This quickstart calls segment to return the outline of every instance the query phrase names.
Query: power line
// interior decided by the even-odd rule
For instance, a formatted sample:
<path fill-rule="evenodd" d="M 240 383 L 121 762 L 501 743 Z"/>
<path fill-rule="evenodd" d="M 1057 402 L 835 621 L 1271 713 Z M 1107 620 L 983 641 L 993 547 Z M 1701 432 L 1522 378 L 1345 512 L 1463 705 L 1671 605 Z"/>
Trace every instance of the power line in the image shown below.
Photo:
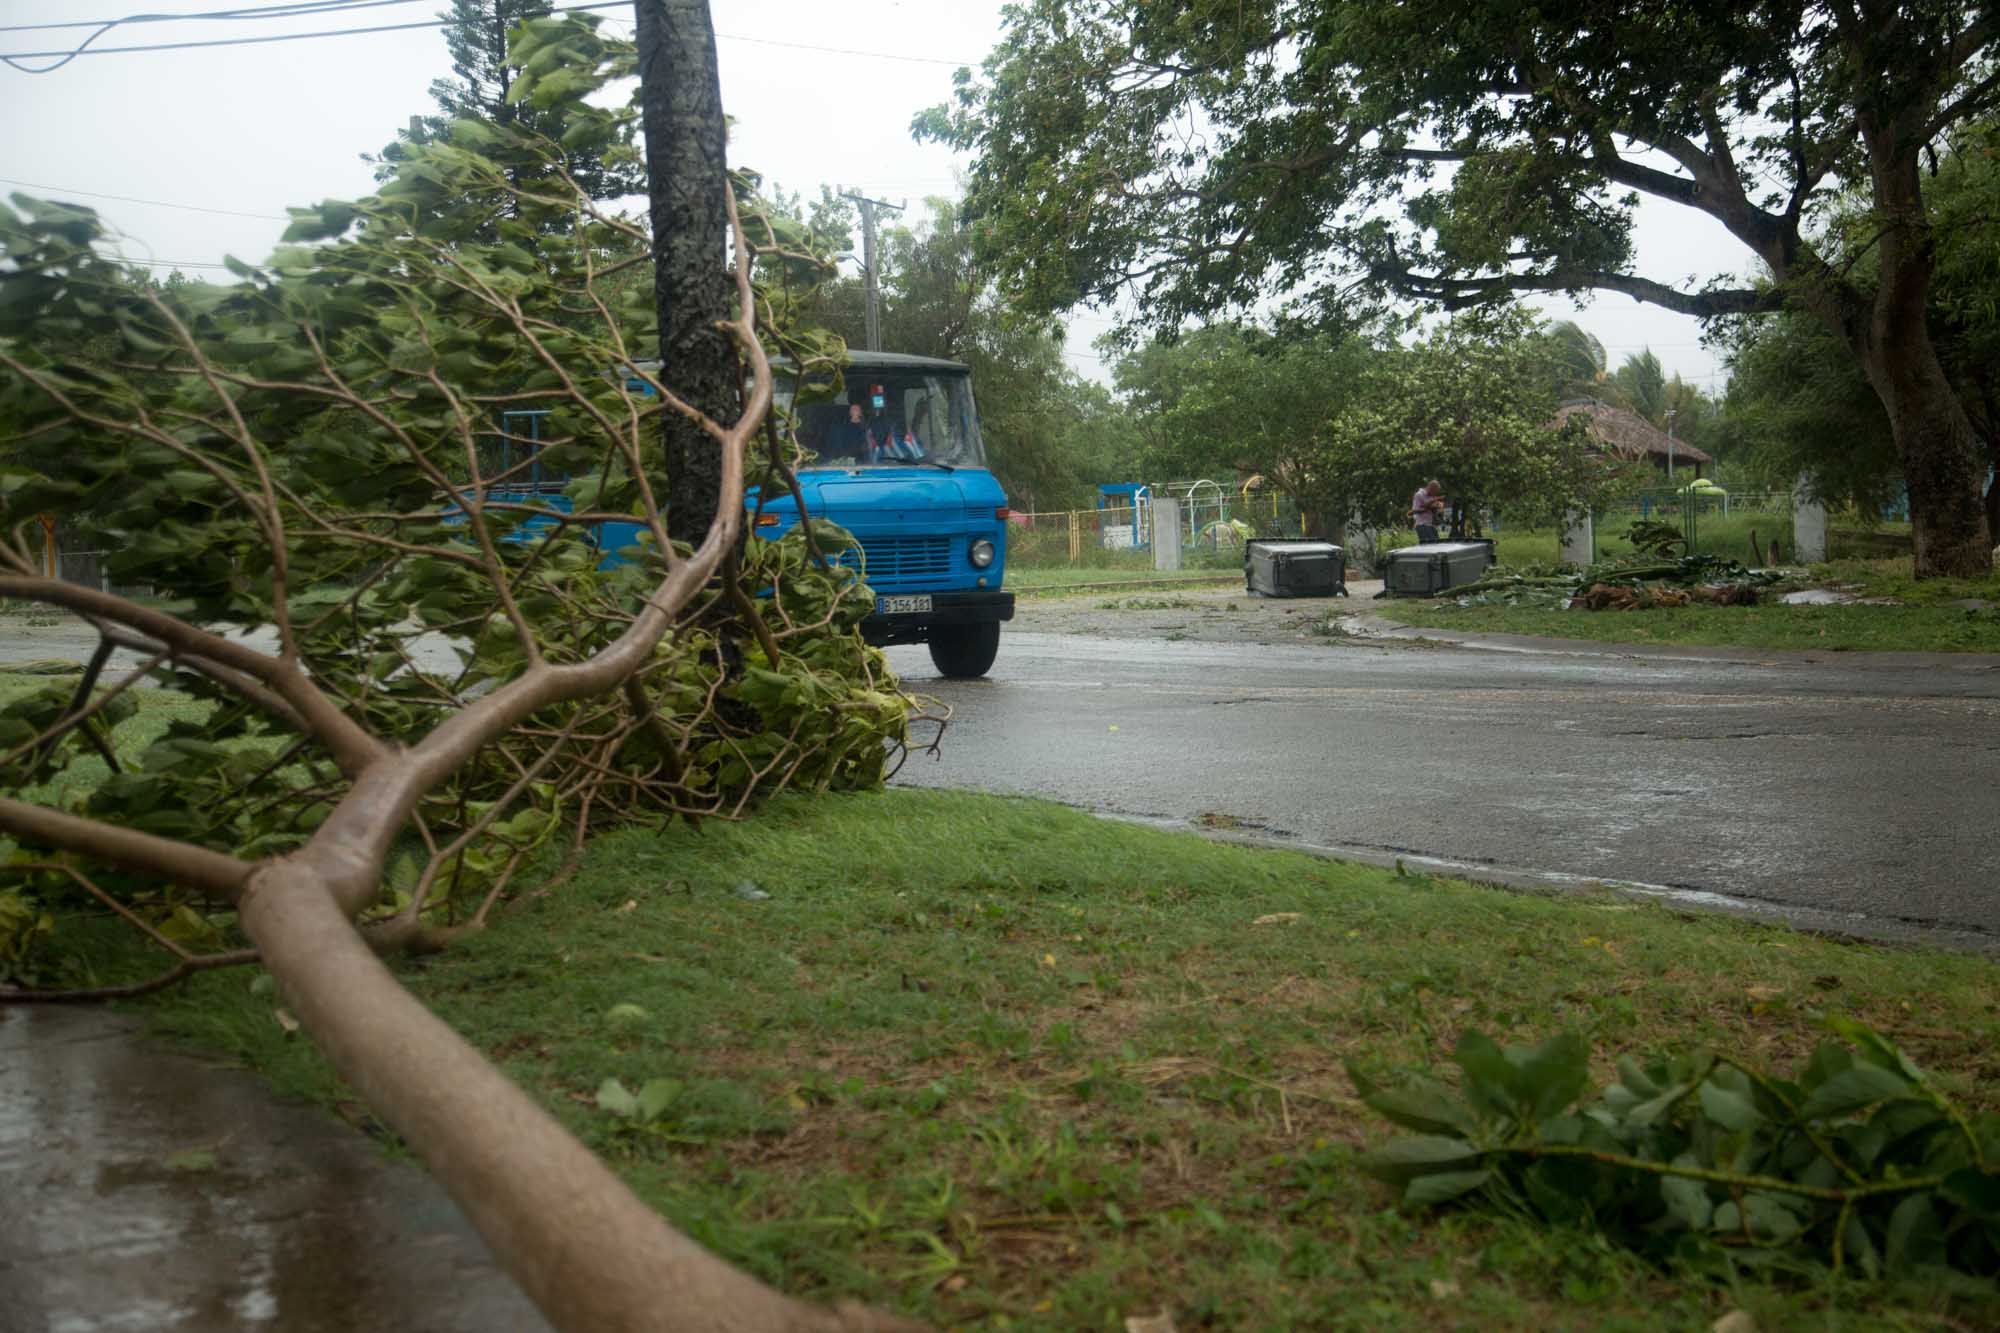
<path fill-rule="evenodd" d="M 110 28 L 122 25 L 180 21 L 219 21 L 304 16 L 318 13 L 416 3 L 420 0 L 295 0 L 290 3 L 216 11 L 189 13 L 140 14 L 111 19 L 77 20 L 49 23 L 0 26 L 0 32 L 39 31 L 72 28 Z"/>
<path fill-rule="evenodd" d="M 80 56 L 215 48 L 457 26 L 459 20 L 447 19 L 264 36 L 106 47 L 91 46 L 97 38 L 128 20 L 114 20 L 71 49 L 0 53 L 0 60 L 27 74 L 53 73 Z M 717 39 L 825 54 L 956 67 L 979 63 L 949 58 L 826 46 L 746 35 L 717 32 Z M 256 15 L 260 17 L 287 17 L 383 4 L 407 3 L 415 0 L 329 0 L 324 10 L 300 8 L 292 14 Z M 552 15 L 627 8 L 630 0 L 606 0 L 554 9 Z M 21 64 L 21 60 L 50 59 L 56 63 L 37 69 Z M 154 18 L 208 17 L 206 16 L 134 16 Z"/>
<path fill-rule="evenodd" d="M 254 219 L 291 221 L 289 216 L 256 213 L 183 204 L 84 190 L 0 177 L 0 183 L 30 188 L 54 191 L 61 195 L 76 195 L 190 211 Z"/>
<path fill-rule="evenodd" d="M 79 56 L 225 47 L 434 28 L 459 25 L 459 20 L 445 19 L 399 24 L 250 37 L 112 47 L 93 47 L 89 44 L 112 27 L 102 28 L 76 47 L 68 50 L 0 53 L 0 60 L 25 73 L 46 74 L 60 69 Z M 604 2 L 569 6 L 551 12 L 564 13 L 626 8 L 630 0 L 602 0 Z M 36 69 L 19 63 L 31 59 L 54 59 L 57 63 Z"/>
<path fill-rule="evenodd" d="M 175 269 L 229 269 L 229 265 L 217 262 L 174 260 L 149 260 L 107 255 L 102 257 L 118 263 Z"/>

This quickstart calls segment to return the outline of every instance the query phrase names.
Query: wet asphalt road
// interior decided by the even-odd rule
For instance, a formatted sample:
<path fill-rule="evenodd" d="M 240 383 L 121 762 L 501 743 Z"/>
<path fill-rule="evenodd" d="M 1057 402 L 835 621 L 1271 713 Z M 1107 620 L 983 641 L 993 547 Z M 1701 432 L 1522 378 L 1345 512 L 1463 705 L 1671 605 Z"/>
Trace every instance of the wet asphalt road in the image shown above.
<path fill-rule="evenodd" d="M 548 1326 L 503 1272 L 444 1191 L 409 1160 L 390 1162 L 376 1144 L 313 1105 L 280 1102 L 258 1078 L 140 1040 L 138 1019 L 101 1009 L 0 1007 L 0 1233 L 0 1333 L 213 1333 L 253 1330 L 287 1333 L 548 1333 Z"/>
<path fill-rule="evenodd" d="M 966 683 L 938 679 L 922 647 L 890 650 L 907 688 L 939 697 L 955 709 L 941 759 L 912 758 L 897 782 L 1041 796 L 1094 810 L 1176 821 L 1223 814 L 1282 840 L 1373 855 L 1432 858 L 1482 874 L 1626 881 L 1694 903 L 1782 914 L 1806 926 L 2000 951 L 2000 666 L 1992 657 L 1913 660 L 1686 659 L 1392 645 L 1218 644 L 1010 631 L 990 679 Z"/>

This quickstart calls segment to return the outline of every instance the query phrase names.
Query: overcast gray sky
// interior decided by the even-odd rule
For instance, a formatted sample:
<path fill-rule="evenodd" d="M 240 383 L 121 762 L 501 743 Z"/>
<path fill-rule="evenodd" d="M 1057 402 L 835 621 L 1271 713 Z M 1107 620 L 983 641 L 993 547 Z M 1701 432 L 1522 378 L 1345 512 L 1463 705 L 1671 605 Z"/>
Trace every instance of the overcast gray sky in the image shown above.
<path fill-rule="evenodd" d="M 0 65 L 0 190 L 68 199 L 95 207 L 124 237 L 127 256 L 219 279 L 222 255 L 262 261 L 284 228 L 284 207 L 369 193 L 372 173 L 359 156 L 383 147 L 410 115 L 434 111 L 427 85 L 450 71 L 440 30 L 423 28 L 202 49 L 84 55 L 44 75 Z M 953 192 L 958 160 L 939 146 L 913 143 L 907 128 L 914 111 L 948 99 L 954 67 L 980 61 L 999 39 L 1001 0 L 733 0 L 715 8 L 724 107 L 735 120 L 731 160 L 811 195 L 823 182 L 897 201 Z M 1612 363 L 1649 345 L 1669 370 L 1715 390 L 1723 381 L 1694 320 L 1606 294 L 1578 310 L 1550 301 L 1551 313 L 1573 316 L 1606 344 Z M 98 49 L 426 22 L 443 10 L 441 0 L 387 0 L 370 8 L 312 17 L 123 24 L 95 39 Z M 1642 212 L 1638 237 L 1642 269 L 1668 280 L 1746 271 L 1750 257 L 1718 224 L 1663 204 Z M 213 7 L 181 0 L 140 11 L 131 0 L 0 0 L 0 53 L 69 49 L 91 29 L 18 30 L 26 25 L 109 19 L 132 13 L 213 13 Z M 1070 355 L 1079 372 L 1102 373 L 1089 343 L 1111 322 L 1105 315 L 1080 312 L 1072 320 Z M 607 19 L 629 28 L 628 12 L 612 10 Z"/>

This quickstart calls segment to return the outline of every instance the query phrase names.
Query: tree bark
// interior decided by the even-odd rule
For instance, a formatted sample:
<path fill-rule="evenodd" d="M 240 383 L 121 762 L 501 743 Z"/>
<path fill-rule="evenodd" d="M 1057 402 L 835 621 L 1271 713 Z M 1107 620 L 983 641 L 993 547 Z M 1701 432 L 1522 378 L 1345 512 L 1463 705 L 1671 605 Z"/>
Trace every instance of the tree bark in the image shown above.
<path fill-rule="evenodd" d="M 686 401 L 717 421 L 735 420 L 742 390 L 735 348 L 717 323 L 728 313 L 729 289 L 721 261 L 725 253 L 725 136 L 712 23 L 706 0 L 635 0 L 638 52 L 662 372 Z M 698 543 L 707 529 L 720 488 L 721 460 L 716 441 L 680 413 L 661 413 L 669 537 L 676 542 Z"/>
<path fill-rule="evenodd" d="M 1976 436 L 1955 392 L 1946 381 L 1927 335 L 1878 346 L 1868 363 L 1869 373 L 1886 407 L 1908 490 L 1914 542 L 1914 571 L 1917 577 L 1981 577 L 1993 569 L 1992 495 L 1982 496 L 1982 469 Z"/>
<path fill-rule="evenodd" d="M 1928 309 L 1936 247 L 1922 191 L 1916 145 L 1897 123 L 1878 124 L 1871 109 L 1860 116 L 1864 141 L 1868 144 L 1875 211 L 1881 220 L 1880 277 L 1865 328 L 1850 317 L 1847 332 L 1886 411 L 1903 467 L 1913 525 L 1915 577 L 1978 577 L 1991 571 L 1993 543 L 1982 498 L 1979 443 L 1969 415 L 1944 370 L 1928 328 Z"/>
<path fill-rule="evenodd" d="M 400 986 L 355 930 L 307 853 L 260 869 L 241 901 L 241 922 L 294 1011 L 331 1063 L 365 1100 L 411 1143 L 528 1295 L 559 1330 L 625 1333 L 642 1328 L 697 1333 L 751 1330 L 788 1333 L 905 1329 L 917 1326 L 859 1309 L 821 1310 L 788 1298 L 704 1251 L 637 1199 L 599 1160 L 524 1096 L 480 1054 Z"/>

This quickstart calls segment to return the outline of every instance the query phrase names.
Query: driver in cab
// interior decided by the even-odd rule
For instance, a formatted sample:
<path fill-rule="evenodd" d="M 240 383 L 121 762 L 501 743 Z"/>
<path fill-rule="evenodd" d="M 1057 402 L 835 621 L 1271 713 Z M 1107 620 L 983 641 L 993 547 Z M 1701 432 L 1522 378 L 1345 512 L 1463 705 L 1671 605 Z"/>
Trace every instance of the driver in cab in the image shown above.
<path fill-rule="evenodd" d="M 908 427 L 897 422 L 887 411 L 888 400 L 883 384 L 874 384 L 869 387 L 867 398 L 867 415 L 862 423 L 865 434 L 863 458 L 869 462 L 892 461 L 919 461 L 926 457 L 926 452 Z"/>

